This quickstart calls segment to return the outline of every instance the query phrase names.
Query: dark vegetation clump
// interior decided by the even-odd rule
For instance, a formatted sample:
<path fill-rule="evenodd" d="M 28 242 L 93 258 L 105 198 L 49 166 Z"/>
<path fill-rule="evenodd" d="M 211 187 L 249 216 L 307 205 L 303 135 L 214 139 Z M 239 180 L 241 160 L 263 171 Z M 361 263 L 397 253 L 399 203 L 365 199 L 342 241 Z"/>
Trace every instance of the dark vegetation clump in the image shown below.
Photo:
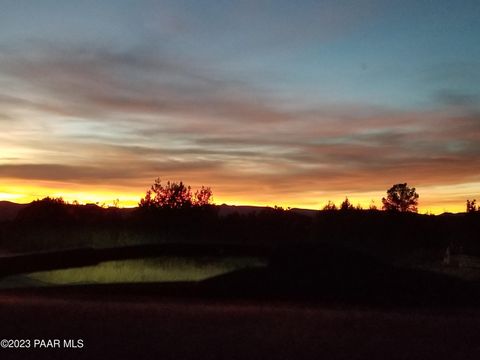
<path fill-rule="evenodd" d="M 476 199 L 472 199 L 474 200 L 467 200 L 466 203 L 466 212 L 469 213 L 473 213 L 480 212 L 480 210 L 477 205 L 476 203 Z"/>
<path fill-rule="evenodd" d="M 177 183 L 168 181 L 166 185 L 162 185 L 161 181 L 158 177 L 149 190 L 147 190 L 145 197 L 140 200 L 139 206 L 140 208 L 155 209 L 183 209 L 195 207 L 205 207 L 212 204 L 212 192 L 210 188 L 203 186 L 193 194 L 192 193 L 191 187 L 186 185 L 181 181 Z"/>

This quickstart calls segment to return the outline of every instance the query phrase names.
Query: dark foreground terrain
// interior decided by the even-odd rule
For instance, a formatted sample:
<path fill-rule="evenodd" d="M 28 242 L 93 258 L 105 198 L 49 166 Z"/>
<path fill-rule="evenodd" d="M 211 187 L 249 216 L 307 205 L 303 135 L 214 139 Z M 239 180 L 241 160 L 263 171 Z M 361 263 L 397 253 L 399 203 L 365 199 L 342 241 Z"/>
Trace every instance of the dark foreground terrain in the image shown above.
<path fill-rule="evenodd" d="M 465 263 L 463 259 L 478 259 L 480 251 L 478 215 L 427 216 L 411 214 L 394 214 L 377 211 L 327 211 L 306 214 L 293 211 L 266 209 L 247 214 L 237 212 L 222 214 L 222 206 L 178 212 L 104 209 L 93 206 L 75 206 L 38 202 L 19 210 L 14 217 L 11 211 L 0 225 L 0 282 L 14 283 L 13 287 L 0 289 L 0 339 L 30 340 L 30 348 L 0 348 L 0 359 L 229 359 L 480 359 L 480 291 L 477 262 Z M 181 256 L 199 260 L 204 257 L 253 256 L 267 258 L 266 266 L 245 268 L 197 282 L 169 283 L 95 283 L 44 286 L 31 282 L 15 283 L 16 279 L 23 279 L 33 272 L 99 266 L 105 262 L 149 259 L 158 256 Z M 61 342 L 61 348 L 46 348 L 55 338 Z M 64 348 L 63 340 L 71 341 L 78 348 Z M 35 347 L 35 339 L 45 341 Z M 446 276 L 447 270 L 458 276 Z M 427 271 L 435 268 L 443 269 L 437 272 Z"/>
<path fill-rule="evenodd" d="M 478 359 L 480 355 L 480 311 L 471 308 L 377 307 L 289 302 L 263 301 L 244 301 L 223 299 L 164 297 L 158 295 L 134 295 L 126 288 L 120 290 L 125 296 L 118 297 L 118 286 L 114 296 L 105 291 L 78 294 L 75 290 L 63 289 L 44 291 L 12 291 L 0 294 L 0 330 L 2 338 L 15 339 L 83 339 L 83 348 L 71 349 L 0 349 L 2 359 L 47 359 L 51 358 L 126 359 L 356 359 Z"/>
<path fill-rule="evenodd" d="M 274 255 L 268 267 L 239 270 L 198 282 L 164 283 L 93 284 L 4 289 L 0 291 L 0 337 L 4 339 L 30 339 L 30 349 L 13 348 L 1 349 L 1 359 L 71 359 L 75 358 L 98 359 L 384 359 L 480 359 L 480 311 L 477 285 L 429 273 L 399 269 L 373 262 L 343 250 L 338 254 L 329 249 L 330 258 L 325 256 L 322 265 L 308 261 L 307 250 L 315 260 L 323 252 L 308 248 L 296 255 L 290 250 L 286 261 L 284 252 Z M 33 347 L 35 340 L 60 340 L 60 348 Z M 63 340 L 81 341 L 82 348 L 63 348 Z"/>

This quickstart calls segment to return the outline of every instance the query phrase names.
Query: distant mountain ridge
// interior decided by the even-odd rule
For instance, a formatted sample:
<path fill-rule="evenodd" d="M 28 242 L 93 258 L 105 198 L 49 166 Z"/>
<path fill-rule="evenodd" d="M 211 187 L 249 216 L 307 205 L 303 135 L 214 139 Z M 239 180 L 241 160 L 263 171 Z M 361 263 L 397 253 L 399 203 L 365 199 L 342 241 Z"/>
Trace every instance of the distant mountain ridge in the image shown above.
<path fill-rule="evenodd" d="M 264 206 L 238 205 L 221 204 L 216 206 L 218 206 L 220 216 L 227 216 L 236 213 L 242 215 L 259 213 L 268 209 L 272 209 L 272 207 Z M 20 204 L 8 201 L 0 201 L 0 222 L 14 220 L 18 213 L 31 204 Z M 296 208 L 291 208 L 288 210 L 298 214 L 312 217 L 320 210 Z M 444 213 L 439 216 L 462 216 L 466 213 L 459 213 L 455 214 L 449 213 Z M 131 212 L 136 208 L 120 208 L 121 213 L 129 213 Z M 92 204 L 82 205 L 85 206 L 91 206 L 98 207 L 98 205 Z"/>
<path fill-rule="evenodd" d="M 220 210 L 219 213 L 222 216 L 226 216 L 235 213 L 242 214 L 257 213 L 271 208 L 273 207 L 261 206 L 239 205 L 231 205 L 223 204 L 218 206 Z M 319 210 L 292 208 L 288 210 L 302 215 L 313 216 Z"/>
<path fill-rule="evenodd" d="M 218 205 L 219 211 L 219 216 L 227 216 L 231 214 L 237 213 L 241 215 L 252 213 L 256 213 L 267 210 L 272 207 L 263 206 L 235 205 L 222 204 Z M 7 201 L 0 201 L 0 221 L 9 221 L 14 219 L 20 211 L 31 204 L 18 204 L 13 202 Z M 317 210 L 293 208 L 289 210 L 303 215 L 312 216 L 315 214 Z M 121 208 L 120 211 L 130 212 L 134 209 L 131 208 Z M 98 206 L 96 205 L 90 204 L 85 206 Z"/>
<path fill-rule="evenodd" d="M 12 220 L 17 216 L 18 212 L 27 206 L 29 205 L 27 204 L 19 204 L 8 201 L 0 201 L 0 221 L 7 221 Z"/>

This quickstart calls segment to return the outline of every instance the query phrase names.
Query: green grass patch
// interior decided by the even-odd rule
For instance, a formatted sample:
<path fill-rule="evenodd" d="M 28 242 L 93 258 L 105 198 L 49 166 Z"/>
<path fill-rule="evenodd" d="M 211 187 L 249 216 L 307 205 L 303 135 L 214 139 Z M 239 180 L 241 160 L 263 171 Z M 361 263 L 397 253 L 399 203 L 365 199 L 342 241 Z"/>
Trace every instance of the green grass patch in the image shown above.
<path fill-rule="evenodd" d="M 203 258 L 194 259 L 184 258 L 160 257 L 160 258 L 114 261 L 103 262 L 94 266 L 31 273 L 26 276 L 30 279 L 42 283 L 55 285 L 101 283 L 128 283 L 151 282 L 196 281 L 204 280 L 211 277 L 247 267 L 266 266 L 265 260 L 255 258 L 225 258 L 221 259 Z"/>

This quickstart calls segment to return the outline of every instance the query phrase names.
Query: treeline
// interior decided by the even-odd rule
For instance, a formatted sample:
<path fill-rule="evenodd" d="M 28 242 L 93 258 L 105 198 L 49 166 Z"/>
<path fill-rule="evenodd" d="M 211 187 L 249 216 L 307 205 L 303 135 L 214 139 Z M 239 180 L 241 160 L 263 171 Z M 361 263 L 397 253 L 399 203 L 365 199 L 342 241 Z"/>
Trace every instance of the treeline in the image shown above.
<path fill-rule="evenodd" d="M 79 205 L 67 204 L 59 199 L 48 198 L 31 203 L 20 211 L 14 220 L 0 223 L 0 248 L 9 252 L 19 252 L 42 251 L 90 246 L 95 247 L 105 247 L 152 243 L 178 242 L 229 243 L 256 245 L 274 248 L 280 246 L 305 242 L 339 244 L 386 258 L 392 258 L 416 252 L 438 259 L 449 245 L 453 249 L 461 249 L 467 253 L 480 255 L 480 242 L 478 238 L 480 231 L 480 213 L 436 216 L 368 210 L 322 211 L 303 213 L 299 210 L 286 210 L 278 207 L 257 209 L 247 213 L 231 212 L 227 214 L 221 214 L 221 206 L 206 204 L 199 206 L 177 207 L 140 207 L 132 209 L 104 208 L 94 205 Z"/>

